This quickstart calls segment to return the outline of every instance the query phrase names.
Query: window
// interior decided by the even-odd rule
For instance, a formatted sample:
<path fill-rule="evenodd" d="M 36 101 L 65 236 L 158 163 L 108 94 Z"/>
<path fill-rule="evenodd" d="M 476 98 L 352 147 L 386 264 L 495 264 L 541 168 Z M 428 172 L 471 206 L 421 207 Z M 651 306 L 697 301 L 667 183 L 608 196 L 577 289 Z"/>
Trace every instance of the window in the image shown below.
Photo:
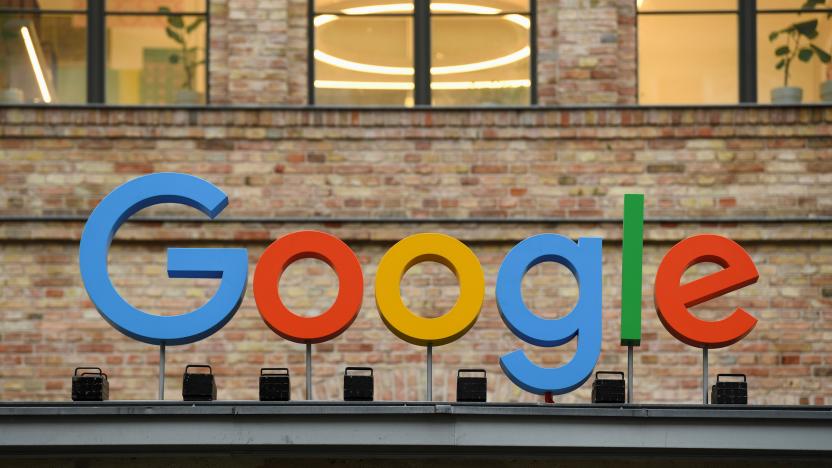
<path fill-rule="evenodd" d="M 16 1 L 0 0 L 0 103 L 82 103 L 86 101 L 87 45 L 86 31 L 87 27 L 86 6 L 84 1 L 59 0 L 38 2 L 21 0 Z"/>
<path fill-rule="evenodd" d="M 832 101 L 832 1 L 816 0 L 637 0 L 638 18 L 639 102 L 643 104 L 725 104 L 738 102 L 758 103 L 788 103 Z"/>
<path fill-rule="evenodd" d="M 527 0 L 456 0 L 445 2 L 386 0 L 316 0 L 311 18 L 311 71 L 310 96 L 313 103 L 335 105 L 385 105 L 394 106 L 433 105 L 442 106 L 465 105 L 528 105 L 534 100 L 533 5 Z"/>
<path fill-rule="evenodd" d="M 206 0 L 0 0 L 0 24 L 3 30 L 0 51 L 0 103 L 80 103 L 137 104 L 197 104 L 207 102 L 207 17 Z"/>
<path fill-rule="evenodd" d="M 804 0 L 757 0 L 758 13 L 756 18 L 757 40 L 757 86 L 760 91 L 758 101 L 764 103 L 771 102 L 774 90 L 788 86 L 801 90 L 802 102 L 818 102 L 823 100 L 822 87 L 828 88 L 826 102 L 832 101 L 832 70 L 832 8 L 832 2 Z"/>

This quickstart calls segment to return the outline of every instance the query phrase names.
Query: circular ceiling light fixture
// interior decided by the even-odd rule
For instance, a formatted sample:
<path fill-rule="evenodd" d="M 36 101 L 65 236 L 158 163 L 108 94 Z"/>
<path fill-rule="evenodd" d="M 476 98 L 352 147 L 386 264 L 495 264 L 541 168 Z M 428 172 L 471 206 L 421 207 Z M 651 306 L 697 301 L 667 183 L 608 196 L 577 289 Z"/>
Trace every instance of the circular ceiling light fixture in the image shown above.
<path fill-rule="evenodd" d="M 360 72 L 387 75 L 412 76 L 415 72 L 412 67 L 395 67 L 358 62 L 347 60 L 325 52 L 316 48 L 313 53 L 315 59 L 319 61 L 335 67 Z M 529 57 L 531 53 L 530 47 L 526 46 L 518 50 L 506 55 L 485 61 L 438 67 L 431 67 L 431 74 L 436 75 L 458 74 L 495 68 L 511 64 Z M 402 13 L 410 13 L 414 11 L 413 3 L 401 3 L 397 4 L 372 5 L 342 9 L 341 14 L 350 15 L 364 15 Z M 503 11 L 496 8 L 477 5 L 449 3 L 431 3 L 430 7 L 432 12 L 473 14 L 484 15 L 496 15 Z M 527 17 L 517 14 L 505 14 L 501 19 L 528 30 L 531 26 L 531 22 Z M 333 14 L 323 14 L 315 17 L 312 22 L 316 28 L 337 21 L 339 17 Z"/>

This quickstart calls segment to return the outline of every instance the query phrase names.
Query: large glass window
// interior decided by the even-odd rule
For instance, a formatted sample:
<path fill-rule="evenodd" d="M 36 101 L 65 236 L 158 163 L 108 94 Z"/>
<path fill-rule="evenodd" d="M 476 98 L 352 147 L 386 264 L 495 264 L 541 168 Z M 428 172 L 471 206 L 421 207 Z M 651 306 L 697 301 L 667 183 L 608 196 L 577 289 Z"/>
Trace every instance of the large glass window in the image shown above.
<path fill-rule="evenodd" d="M 205 102 L 206 92 L 205 72 L 206 44 L 205 4 L 203 0 L 107 0 L 105 28 L 106 33 L 106 102 L 121 104 L 199 104 Z"/>
<path fill-rule="evenodd" d="M 388 105 L 393 106 L 414 105 L 414 80 L 413 47 L 414 35 L 413 4 L 376 2 L 371 5 L 355 2 L 339 2 L 319 0 L 316 5 L 324 13 L 316 15 L 313 22 L 315 37 L 314 61 L 315 79 L 314 83 L 315 101 L 321 104 L 344 105 Z"/>
<path fill-rule="evenodd" d="M 528 0 L 468 2 L 453 4 L 433 4 L 431 23 L 431 93 L 433 105 L 517 105 L 528 104 L 531 98 L 530 61 L 531 52 L 530 41 L 531 20 Z"/>
<path fill-rule="evenodd" d="M 758 0 L 758 14 L 756 20 L 758 42 L 757 55 L 757 70 L 758 102 L 767 103 L 778 97 L 796 99 L 799 94 L 803 103 L 824 101 L 824 88 L 827 102 L 832 100 L 832 70 L 832 11 L 821 11 L 832 6 L 832 2 L 799 0 Z"/>
<path fill-rule="evenodd" d="M 639 101 L 644 104 L 684 104 L 749 102 L 794 104 L 832 101 L 832 0 L 637 0 L 638 13 Z"/>
<path fill-rule="evenodd" d="M 0 103 L 65 103 L 104 102 L 114 104 L 197 104 L 206 102 L 207 48 L 206 1 L 199 0 L 0 0 Z"/>
<path fill-rule="evenodd" d="M 86 31 L 86 1 L 59 0 L 49 1 L 0 0 L 0 103 L 82 103 L 86 101 L 86 80 L 87 62 Z"/>
<path fill-rule="evenodd" d="M 453 2 L 370 0 L 317 0 L 311 26 L 314 33 L 312 97 L 316 104 L 353 105 L 524 105 L 532 102 L 532 46 L 533 20 L 529 0 L 461 0 Z"/>
<path fill-rule="evenodd" d="M 641 0 L 639 4 L 638 41 L 639 46 L 638 55 L 639 102 L 645 104 L 682 103 L 696 103 L 719 104 L 736 102 L 738 97 L 738 12 L 736 0 Z"/>

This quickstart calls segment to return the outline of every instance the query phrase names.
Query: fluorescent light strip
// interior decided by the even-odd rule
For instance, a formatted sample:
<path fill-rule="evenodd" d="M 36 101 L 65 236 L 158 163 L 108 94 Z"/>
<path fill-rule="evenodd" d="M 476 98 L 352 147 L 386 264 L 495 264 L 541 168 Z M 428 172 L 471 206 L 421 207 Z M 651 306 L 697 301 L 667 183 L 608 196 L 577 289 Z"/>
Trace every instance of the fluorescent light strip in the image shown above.
<path fill-rule="evenodd" d="M 471 14 L 490 15 L 499 14 L 502 10 L 494 8 L 476 5 L 445 3 L 431 3 L 430 8 L 431 12 L 465 13 Z"/>
<path fill-rule="evenodd" d="M 527 79 L 522 80 L 483 81 L 444 82 L 435 82 L 431 83 L 431 89 L 438 90 L 460 90 L 483 89 L 498 89 L 531 87 L 531 82 Z"/>
<path fill-rule="evenodd" d="M 314 58 L 324 63 L 340 68 L 354 71 L 387 75 L 411 76 L 415 73 L 413 67 L 392 67 L 367 64 L 345 60 L 328 54 L 318 49 L 314 50 Z M 451 66 L 437 67 L 431 67 L 431 74 L 436 75 L 442 75 L 462 73 L 477 71 L 498 67 L 514 63 L 530 56 L 530 49 L 528 46 L 513 53 L 498 58 L 485 61 Z"/>
<path fill-rule="evenodd" d="M 315 27 L 318 27 L 339 19 L 336 15 L 328 14 L 322 14 L 324 15 L 319 15 L 314 18 L 313 23 Z"/>
<path fill-rule="evenodd" d="M 413 3 L 400 3 L 398 4 L 373 5 L 349 8 L 341 10 L 342 14 L 353 15 L 387 14 L 394 13 L 407 13 L 415 11 Z M 476 5 L 449 3 L 431 3 L 430 8 L 431 12 L 450 13 L 461 13 L 487 15 L 492 15 L 499 14 L 502 10 L 494 8 Z"/>
<path fill-rule="evenodd" d="M 40 63 L 38 58 L 28 29 L 26 26 L 22 26 L 20 30 L 36 79 L 42 98 L 45 103 L 51 103 L 52 101 Z"/>
<path fill-rule="evenodd" d="M 526 29 L 530 29 L 531 25 L 530 19 L 522 15 L 516 14 L 508 14 L 510 15 L 505 15 L 501 18 L 503 19 L 516 24 Z"/>
<path fill-rule="evenodd" d="M 374 90 L 413 90 L 415 85 L 411 82 L 368 82 L 346 81 L 318 80 L 314 80 L 314 88 L 331 89 L 351 89 Z"/>
<path fill-rule="evenodd" d="M 349 81 L 315 80 L 314 84 L 315 88 L 326 89 L 344 89 L 367 90 L 403 90 L 408 91 L 414 89 L 414 84 L 410 82 L 369 82 Z M 456 90 L 489 89 L 522 88 L 531 86 L 530 80 L 524 80 L 482 81 L 446 82 L 435 82 L 431 84 L 431 89 L 438 90 Z"/>
<path fill-rule="evenodd" d="M 414 69 L 410 67 L 398 67 L 382 66 L 349 61 L 327 54 L 317 48 L 314 52 L 314 58 L 322 62 L 336 67 L 355 71 L 388 75 L 398 75 L 409 76 L 414 74 Z"/>
<path fill-rule="evenodd" d="M 527 46 L 508 55 L 485 61 L 459 65 L 439 67 L 431 67 L 431 74 L 436 75 L 441 75 L 463 73 L 494 68 L 510 64 L 521 60 L 530 56 L 530 47 Z"/>
<path fill-rule="evenodd" d="M 374 14 L 397 13 L 414 12 L 414 7 L 412 3 L 403 3 L 401 4 L 375 5 L 349 8 L 341 10 L 342 14 L 353 15 L 365 15 Z"/>

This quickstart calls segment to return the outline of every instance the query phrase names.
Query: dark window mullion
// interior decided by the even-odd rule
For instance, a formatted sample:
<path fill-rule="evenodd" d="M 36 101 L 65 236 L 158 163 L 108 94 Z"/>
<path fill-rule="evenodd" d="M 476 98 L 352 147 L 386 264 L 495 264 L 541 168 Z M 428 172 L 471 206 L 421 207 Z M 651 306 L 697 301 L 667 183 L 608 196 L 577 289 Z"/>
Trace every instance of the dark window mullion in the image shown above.
<path fill-rule="evenodd" d="M 754 103 L 758 102 L 757 77 L 757 33 L 756 0 L 739 0 L 739 82 L 739 100 L 743 103 Z"/>
<path fill-rule="evenodd" d="M 105 103 L 105 45 L 104 41 L 105 31 L 104 6 L 104 0 L 88 0 L 87 14 L 87 103 Z"/>
<path fill-rule="evenodd" d="M 529 18 L 531 23 L 529 37 L 530 53 L 530 105 L 538 105 L 538 95 L 537 90 L 538 86 L 537 73 L 537 0 L 530 0 L 529 7 L 530 7 Z"/>
<path fill-rule="evenodd" d="M 315 49 L 315 35 L 316 33 L 314 25 L 315 11 L 315 0 L 309 0 L 307 3 L 307 45 L 307 87 L 308 91 L 307 101 L 310 106 L 315 104 L 315 67 L 314 51 Z"/>
<path fill-rule="evenodd" d="M 430 73 L 431 53 L 430 30 L 430 0 L 414 0 L 414 84 L 415 88 L 414 93 L 414 103 L 417 105 L 431 105 Z"/>

